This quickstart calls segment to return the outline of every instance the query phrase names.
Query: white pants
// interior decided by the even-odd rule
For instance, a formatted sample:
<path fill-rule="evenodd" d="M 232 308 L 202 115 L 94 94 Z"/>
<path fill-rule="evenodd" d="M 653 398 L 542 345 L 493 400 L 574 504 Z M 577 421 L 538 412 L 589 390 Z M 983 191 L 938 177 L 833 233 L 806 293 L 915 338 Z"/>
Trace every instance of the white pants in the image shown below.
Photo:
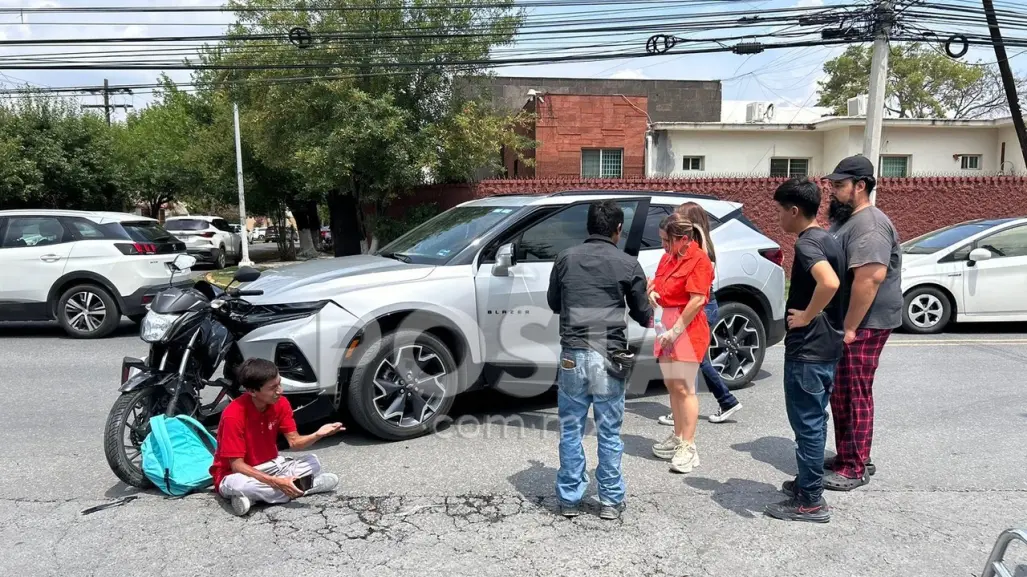
<path fill-rule="evenodd" d="M 229 499 L 234 496 L 246 496 L 252 501 L 261 501 L 273 504 L 285 503 L 291 500 L 285 493 L 251 477 L 240 473 L 233 473 L 222 479 L 219 489 L 220 494 Z M 314 478 L 321 474 L 321 464 L 315 455 L 307 455 L 296 458 L 279 456 L 275 459 L 253 467 L 266 475 L 288 477 L 300 477 L 309 474 Z"/>

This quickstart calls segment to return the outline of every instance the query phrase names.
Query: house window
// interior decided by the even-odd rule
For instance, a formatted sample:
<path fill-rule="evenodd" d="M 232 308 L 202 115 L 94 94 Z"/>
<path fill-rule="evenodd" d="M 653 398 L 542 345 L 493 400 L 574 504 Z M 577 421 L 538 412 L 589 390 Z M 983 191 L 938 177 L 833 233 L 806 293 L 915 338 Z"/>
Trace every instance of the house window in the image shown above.
<path fill-rule="evenodd" d="M 981 155 L 962 155 L 960 159 L 961 163 L 961 170 L 981 170 Z"/>
<path fill-rule="evenodd" d="M 683 159 L 683 171 L 704 171 L 704 157 L 698 156 L 685 156 Z"/>
<path fill-rule="evenodd" d="M 909 176 L 909 156 L 882 156 L 880 162 L 880 177 L 905 177 Z"/>
<path fill-rule="evenodd" d="M 581 173 L 583 178 L 621 178 L 623 170 L 622 167 L 623 151 L 620 149 L 583 149 L 582 154 Z"/>
<path fill-rule="evenodd" d="M 770 166 L 771 177 L 784 177 L 807 176 L 809 172 L 809 159 L 783 158 L 772 158 Z"/>

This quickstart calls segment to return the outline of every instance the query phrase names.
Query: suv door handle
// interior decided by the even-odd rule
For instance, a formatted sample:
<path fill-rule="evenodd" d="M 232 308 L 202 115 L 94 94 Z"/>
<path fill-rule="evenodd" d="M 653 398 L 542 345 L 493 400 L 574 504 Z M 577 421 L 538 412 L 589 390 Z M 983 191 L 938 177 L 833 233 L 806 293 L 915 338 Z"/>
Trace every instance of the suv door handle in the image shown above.
<path fill-rule="evenodd" d="M 61 259 L 61 256 L 54 254 L 47 254 L 39 257 L 41 261 L 48 262 L 55 262 Z"/>

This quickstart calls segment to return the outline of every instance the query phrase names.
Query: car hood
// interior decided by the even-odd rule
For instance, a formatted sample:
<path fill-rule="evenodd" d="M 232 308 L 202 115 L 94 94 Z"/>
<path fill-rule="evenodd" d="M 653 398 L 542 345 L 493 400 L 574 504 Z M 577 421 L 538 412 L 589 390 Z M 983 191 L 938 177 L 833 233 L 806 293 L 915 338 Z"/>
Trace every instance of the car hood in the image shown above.
<path fill-rule="evenodd" d="M 328 259 L 318 259 L 268 270 L 263 272 L 260 278 L 246 285 L 247 290 L 263 290 L 263 296 L 246 298 L 253 303 L 279 303 L 302 302 L 331 298 L 341 293 L 370 286 L 389 285 L 423 279 L 435 268 L 431 265 L 408 264 L 392 259 L 370 255 L 355 255 Z"/>

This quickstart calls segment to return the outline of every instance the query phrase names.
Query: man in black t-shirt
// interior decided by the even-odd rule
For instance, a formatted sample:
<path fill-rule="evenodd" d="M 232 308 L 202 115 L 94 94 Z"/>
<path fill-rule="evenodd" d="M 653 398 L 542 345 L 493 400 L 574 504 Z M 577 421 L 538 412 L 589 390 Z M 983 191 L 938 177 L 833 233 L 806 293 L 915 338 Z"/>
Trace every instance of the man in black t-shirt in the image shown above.
<path fill-rule="evenodd" d="M 787 414 L 796 439 L 797 479 L 784 483 L 784 491 L 793 498 L 767 507 L 767 515 L 781 519 L 820 522 L 828 522 L 831 514 L 823 497 L 824 456 L 827 431 L 827 413 L 836 365 L 843 353 L 845 297 L 839 278 L 846 269 L 844 251 L 836 239 L 817 224 L 816 218 L 821 202 L 821 191 L 815 183 L 805 178 L 791 179 L 776 190 L 773 198 L 779 205 L 780 220 L 783 231 L 797 235 L 786 307 L 788 328 L 785 339 L 784 389 Z"/>

